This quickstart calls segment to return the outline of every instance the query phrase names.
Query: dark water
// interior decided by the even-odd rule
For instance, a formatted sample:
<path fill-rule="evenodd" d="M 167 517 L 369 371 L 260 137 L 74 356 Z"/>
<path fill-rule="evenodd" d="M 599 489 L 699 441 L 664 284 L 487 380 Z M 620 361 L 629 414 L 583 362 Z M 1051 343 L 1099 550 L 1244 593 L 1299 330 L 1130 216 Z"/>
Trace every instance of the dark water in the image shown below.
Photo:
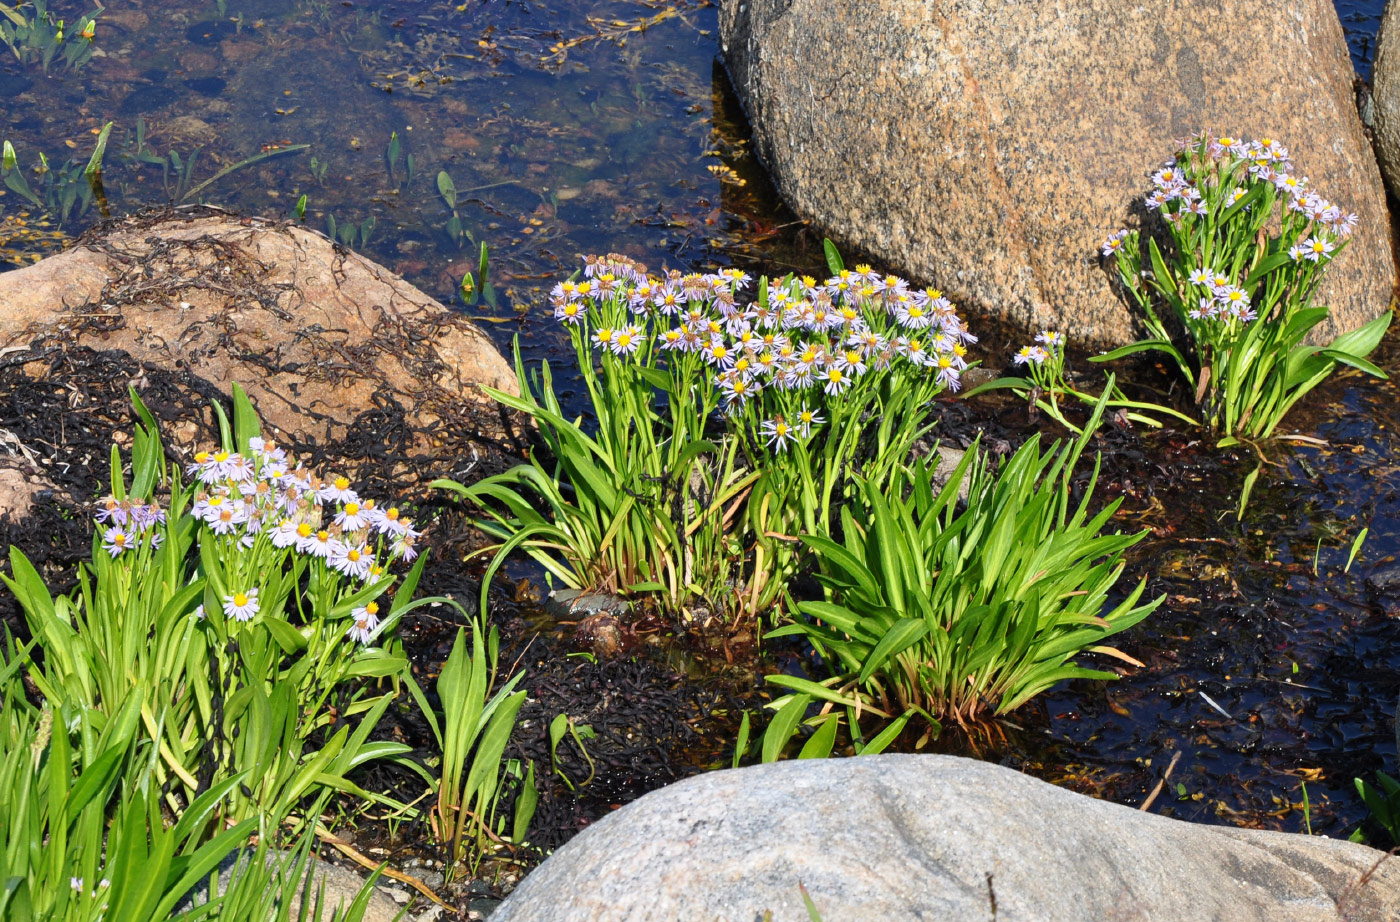
<path fill-rule="evenodd" d="M 245 158 L 271 154 L 209 186 L 199 197 L 247 213 L 287 217 L 304 193 L 309 225 L 372 228 L 354 246 L 448 302 L 481 241 L 489 243 L 497 304 L 471 308 L 503 349 L 519 333 L 528 359 L 549 356 L 563 343 L 542 309 L 542 294 L 585 253 L 620 251 L 660 269 L 728 265 L 817 271 L 820 251 L 779 203 L 749 151 L 742 116 L 717 65 L 716 10 L 707 0 L 598 0 L 594 2 L 406 2 L 355 0 L 125 0 L 98 19 L 98 55 L 79 73 L 20 64 L 0 48 L 0 135 L 14 143 L 27 170 L 44 151 L 55 176 L 70 158 L 81 169 L 102 123 L 115 121 L 103 179 L 114 212 L 169 200 Z M 1173 472 L 1156 485 L 1150 465 L 1128 490 L 1127 519 L 1155 531 L 1132 564 L 1169 602 L 1121 646 L 1147 664 L 1116 683 L 1062 687 L 1025 715 L 1007 747 L 987 752 L 1046 777 L 1122 802 L 1139 803 L 1175 752 L 1183 754 L 1154 811 L 1209 821 L 1301 830 L 1302 783 L 1307 782 L 1314 831 L 1345 835 L 1364 815 L 1351 778 L 1397 765 L 1390 721 L 1400 677 L 1400 562 L 1399 389 L 1352 376 L 1325 389 L 1291 422 L 1330 444 L 1277 450 L 1243 530 L 1223 515 L 1251 462 L 1161 440 L 1146 443 Z M 60 248 L 98 215 L 78 201 L 60 222 L 8 190 L 0 195 L 0 267 L 18 265 Z M 1367 74 L 1382 1 L 1337 2 L 1357 70 Z M 454 214 L 437 188 L 441 170 L 457 189 L 457 235 L 447 232 Z M 1350 573 L 1341 572 L 1352 541 L 1364 526 L 1371 534 Z M 53 0 L 55 12 L 73 20 L 87 5 Z M 1394 340 L 1380 360 L 1393 375 L 1400 369 Z M 391 170 L 386 153 L 395 133 L 401 154 Z"/>
<path fill-rule="evenodd" d="M 1375 51 L 1375 39 L 1385 5 L 1385 0 L 1335 0 L 1334 4 L 1346 36 L 1354 67 L 1360 76 L 1369 80 Z"/>

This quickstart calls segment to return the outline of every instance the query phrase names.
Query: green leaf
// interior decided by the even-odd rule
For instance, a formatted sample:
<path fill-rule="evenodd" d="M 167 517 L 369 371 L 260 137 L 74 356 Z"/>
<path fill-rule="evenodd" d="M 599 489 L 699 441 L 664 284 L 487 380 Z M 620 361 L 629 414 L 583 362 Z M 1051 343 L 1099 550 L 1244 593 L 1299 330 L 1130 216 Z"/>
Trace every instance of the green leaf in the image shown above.
<path fill-rule="evenodd" d="M 731 767 L 737 769 L 740 765 L 742 758 L 748 753 L 751 728 L 749 710 L 744 710 L 741 717 L 740 725 L 738 729 L 734 751 L 731 762 Z"/>
<path fill-rule="evenodd" d="M 868 681 L 873 673 L 886 667 L 888 661 L 924 637 L 929 631 L 928 625 L 921 619 L 906 618 L 899 621 L 887 631 L 871 652 L 858 676 L 858 681 L 862 683 Z"/>
<path fill-rule="evenodd" d="M 823 248 L 826 260 L 829 270 L 834 277 L 838 275 L 845 269 L 844 264 L 838 250 L 834 244 L 830 239 L 823 238 Z"/>
<path fill-rule="evenodd" d="M 839 722 L 834 714 L 828 714 L 804 745 L 797 756 L 798 760 L 813 759 L 824 759 L 829 757 L 834 745 Z"/>
<path fill-rule="evenodd" d="M 1135 354 L 1146 351 L 1160 351 L 1165 352 L 1177 359 L 1181 359 L 1180 353 L 1170 341 L 1161 339 L 1148 339 L 1129 344 L 1100 355 L 1089 356 L 1089 361 L 1099 363 L 1114 361 Z"/>
<path fill-rule="evenodd" d="M 811 700 L 807 694 L 796 694 L 787 700 L 778 710 L 765 732 L 762 744 L 762 763 L 776 762 L 796 731 Z"/>
<path fill-rule="evenodd" d="M 93 177 L 99 175 L 102 170 L 102 164 L 113 122 L 108 121 L 101 129 L 93 152 L 84 170 L 84 175 L 91 181 Z"/>
<path fill-rule="evenodd" d="M 867 743 L 857 749 L 859 755 L 872 755 L 881 753 L 898 738 L 905 728 L 912 716 L 911 712 L 906 712 L 892 721 L 878 734 Z M 938 722 L 934 720 L 933 727 L 936 734 L 940 728 Z"/>
<path fill-rule="evenodd" d="M 1244 513 L 1253 489 L 1258 478 L 1262 470 L 1262 463 L 1248 473 L 1243 482 L 1237 508 L 1237 518 L 1243 519 Z"/>
<path fill-rule="evenodd" d="M 457 192 L 454 183 L 446 171 L 440 171 L 437 176 L 436 181 L 438 190 L 440 194 L 444 199 L 449 209 L 455 211 L 457 204 Z"/>

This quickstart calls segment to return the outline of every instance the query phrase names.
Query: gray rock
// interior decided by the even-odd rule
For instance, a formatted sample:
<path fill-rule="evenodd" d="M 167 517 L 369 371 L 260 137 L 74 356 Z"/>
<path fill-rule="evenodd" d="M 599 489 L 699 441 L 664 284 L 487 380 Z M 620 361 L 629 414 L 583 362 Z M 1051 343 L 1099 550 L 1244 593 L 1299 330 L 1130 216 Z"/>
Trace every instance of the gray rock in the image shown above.
<path fill-rule="evenodd" d="M 334 911 L 350 906 L 366 880 L 353 871 L 322 861 L 311 859 L 314 863 L 313 893 L 324 883 L 323 920 L 315 920 L 308 911 L 308 922 L 330 922 Z M 412 916 L 401 914 L 400 907 L 379 886 L 370 900 L 362 922 L 397 922 L 401 919 L 412 920 Z M 241 855 L 246 862 L 251 855 L 249 850 L 233 853 L 221 863 L 215 894 L 221 894 L 228 888 Z M 208 881 L 193 891 L 175 908 L 176 915 L 205 904 L 211 896 Z M 301 903 L 299 890 L 291 900 L 290 919 L 297 919 Z M 290 860 L 287 852 L 272 852 L 266 857 L 270 867 L 274 861 Z"/>
<path fill-rule="evenodd" d="M 803 883 L 826 921 L 837 922 L 932 920 L 939 922 L 1207 922 L 1364 922 L 1396 919 L 1400 900 L 1400 863 L 1362 845 L 1324 838 L 1189 824 L 1079 795 L 993 764 L 949 756 L 886 755 L 822 761 L 793 761 L 700 775 L 644 796 L 585 830 L 529 875 L 496 912 L 492 922 L 608 921 L 756 922 L 769 909 L 775 922 L 807 920 L 797 883 Z"/>
<path fill-rule="evenodd" d="M 1191 0 L 1000 3 L 977 0 L 721 0 L 721 48 L 738 94 L 748 111 L 758 152 L 791 207 L 836 239 L 889 261 L 906 275 L 941 286 L 972 316 L 982 311 L 1027 328 L 1059 327 L 1086 345 L 1119 344 L 1135 338 L 1131 316 L 1096 253 L 1103 237 L 1134 220 L 1151 172 L 1173 153 L 1173 140 L 1208 130 L 1249 138 L 1267 136 L 1283 140 L 1314 187 L 1362 219 L 1357 237 L 1330 273 L 1317 302 L 1334 308 L 1329 334 L 1359 326 L 1386 309 L 1396 274 L 1383 183 L 1355 108 L 1352 65 L 1332 0 L 1220 0 L 1205 7 Z"/>
<path fill-rule="evenodd" d="M 556 617 L 567 618 L 579 618 L 595 614 L 604 613 L 619 616 L 627 613 L 631 607 L 631 603 L 612 593 L 562 588 L 551 592 L 545 602 L 545 610 Z"/>

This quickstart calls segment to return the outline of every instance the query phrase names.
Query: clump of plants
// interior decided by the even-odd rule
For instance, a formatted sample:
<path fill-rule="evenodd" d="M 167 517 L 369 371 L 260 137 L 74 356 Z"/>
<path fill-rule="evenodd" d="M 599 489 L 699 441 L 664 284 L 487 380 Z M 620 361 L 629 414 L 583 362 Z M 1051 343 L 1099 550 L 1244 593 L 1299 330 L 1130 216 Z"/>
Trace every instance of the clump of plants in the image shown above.
<path fill-rule="evenodd" d="M 47 0 L 30 0 L 13 6 L 0 2 L 0 39 L 21 64 L 39 63 L 46 74 L 55 58 L 62 50 L 64 67 L 75 71 L 81 69 L 93 56 L 97 17 L 105 10 L 101 5 L 69 24 L 49 10 Z"/>
<path fill-rule="evenodd" d="M 885 485 L 859 479 L 860 500 L 843 506 L 839 532 L 804 534 L 803 541 L 814 550 L 828 599 L 798 603 L 799 618 L 768 636 L 800 635 L 812 644 L 829 676 L 819 682 L 780 673 L 767 680 L 794 693 L 773 703 L 780 734 L 764 746 L 778 753 L 814 700 L 824 704 L 820 713 L 805 720 L 832 745 L 838 722 L 845 721 L 858 750 L 868 751 L 857 721 L 864 714 L 889 722 L 881 746 L 912 720 L 924 724 L 920 746 L 949 721 L 964 728 L 1012 711 L 1061 680 L 1076 678 L 1113 679 L 1113 673 L 1081 666 L 1075 658 L 1089 651 L 1137 663 L 1104 641 L 1143 620 L 1163 599 L 1142 602 L 1142 581 L 1115 604 L 1109 601 L 1124 567 L 1124 553 L 1146 535 L 1107 531 L 1121 498 L 1090 514 L 1098 463 L 1080 500 L 1072 500 L 1071 483 L 1077 463 L 1107 403 L 1101 398 L 1079 439 L 1042 448 L 1035 435 L 996 471 L 975 444 L 943 484 L 927 459 L 899 468 Z"/>
<path fill-rule="evenodd" d="M 235 386 L 232 424 L 216 404 L 222 445 L 196 453 L 185 471 L 167 462 L 155 421 L 133 392 L 137 415 L 128 479 L 123 455 L 113 447 L 111 493 L 98 504 L 91 562 L 80 567 L 76 591 L 55 597 L 19 548 L 10 548 L 11 574 L 0 578 L 21 604 L 31 641 L 8 639 L 0 663 L 0 742 L 28 752 L 35 765 L 0 790 L 0 906 L 13 879 L 29 880 L 30 891 L 81 861 L 73 880 L 112 879 L 112 899 L 125 900 L 117 872 L 94 864 L 105 849 L 110 863 L 171 848 L 169 873 L 138 863 L 140 907 L 170 909 L 174 885 L 190 861 L 219 860 L 254 836 L 275 846 L 291 831 L 308 849 L 333 794 L 404 820 L 431 813 L 430 827 L 448 852 L 447 875 L 526 832 L 535 804 L 532 771 L 502 756 L 524 693 L 513 692 L 516 676 L 487 699 L 497 677 L 497 638 L 481 621 L 472 625 L 470 651 L 461 630 L 437 685 L 441 719 L 415 681 L 393 629 L 404 614 L 423 604 L 456 604 L 440 598 L 414 599 L 424 560 L 417 543 L 422 533 L 400 509 L 357 494 L 345 476 L 320 477 L 265 437 L 247 396 Z M 425 710 L 442 749 L 422 763 L 405 743 L 370 738 L 404 686 Z M 378 760 L 420 775 L 437 801 L 430 812 L 357 784 L 356 771 Z M 227 918 L 270 918 L 262 901 L 286 880 L 269 890 L 261 852 L 247 873 L 261 882 L 238 898 L 251 914 Z M 98 894 L 23 918 L 97 919 Z M 56 843 L 51 860 L 14 862 L 14 849 L 37 837 Z M 63 745 L 75 732 L 74 750 L 53 748 L 54 767 L 43 769 L 39 752 Z M 504 795 L 518 792 L 512 817 L 498 815 Z M 297 864 L 286 865 L 299 887 L 306 850 Z M 63 835 L 74 839 L 73 856 L 64 855 Z M 35 694 L 29 702 L 20 675 Z M 33 813 L 42 798 L 48 814 Z"/>
<path fill-rule="evenodd" d="M 400 757 L 409 747 L 367 741 L 395 693 L 371 693 L 367 681 L 399 676 L 407 663 L 390 630 L 410 604 L 411 594 L 385 595 L 401 581 L 389 569 L 416 556 L 417 529 L 396 510 L 360 498 L 343 476 L 323 480 L 257 434 L 257 420 L 242 393 L 236 401 L 237 442 L 227 425 L 224 448 L 196 453 L 187 482 L 165 462 L 154 420 L 135 402 L 145 422 L 135 432 L 131 481 L 126 483 L 121 455 L 113 447 L 111 493 L 98 508 L 92 562 L 80 571 L 77 595 L 52 597 L 22 552 L 10 548 L 12 577 L 1 577 L 21 603 L 31 635 L 46 655 L 28 673 L 45 700 L 110 714 L 138 688 L 147 710 L 165 704 L 165 720 L 141 729 L 161 750 L 154 772 L 174 803 L 187 803 L 209 786 L 239 774 L 247 777 L 219 808 L 232 823 L 257 814 L 290 817 L 309 792 L 330 786 L 374 800 L 346 779 L 351 767 L 369 759 Z M 169 486 L 168 505 L 154 500 L 158 482 Z M 404 582 L 416 583 L 420 564 Z"/>
<path fill-rule="evenodd" d="M 108 214 L 102 180 L 103 161 L 113 124 L 108 121 L 100 131 L 93 151 L 85 165 L 73 158 L 68 158 L 62 165 L 52 168 L 47 157 L 41 151 L 32 171 L 38 176 L 39 190 L 32 188 L 18 162 L 17 152 L 9 140 L 5 140 L 0 148 L 0 175 L 7 188 L 22 196 L 51 217 L 60 226 L 67 222 L 77 207 L 76 217 L 82 218 L 95 202 L 103 215 Z"/>
<path fill-rule="evenodd" d="M 1286 148 L 1276 140 L 1201 136 L 1183 144 L 1175 157 L 1154 174 L 1145 207 L 1162 218 L 1166 233 L 1161 243 L 1137 229 L 1117 231 L 1104 242 L 1101 253 L 1115 261 L 1120 282 L 1146 327 L 1149 338 L 1098 358 L 1105 361 L 1148 350 L 1167 355 L 1190 385 L 1205 424 L 1225 438 L 1223 444 L 1270 438 L 1291 408 L 1342 364 L 1381 378 L 1385 373 L 1367 360 L 1390 324 L 1389 310 L 1370 323 L 1321 347 L 1303 342 L 1328 316 L 1328 308 L 1314 304 L 1315 291 L 1333 261 L 1345 250 L 1358 219 L 1317 193 L 1295 169 Z"/>
<path fill-rule="evenodd" d="M 532 416 L 549 453 L 469 487 L 443 480 L 438 483 L 482 504 L 490 516 L 482 527 L 502 540 L 488 577 L 505 553 L 522 547 L 563 584 L 632 594 L 652 593 L 673 613 L 704 606 L 739 619 L 772 610 L 806 552 L 796 534 L 830 527 L 834 508 L 856 494 L 856 471 L 867 483 L 884 484 L 929 427 L 928 404 L 942 392 L 959 388 L 971 335 L 944 294 L 860 267 L 848 270 L 828 243 L 831 277 L 752 278 L 741 270 L 653 276 L 644 267 L 618 255 L 588 258 L 583 278 L 561 282 L 551 294 L 553 313 L 570 335 L 587 395 L 589 417 L 569 418 L 555 396 L 549 363 L 529 375 L 515 352 L 521 397 L 488 390 L 495 400 Z"/>

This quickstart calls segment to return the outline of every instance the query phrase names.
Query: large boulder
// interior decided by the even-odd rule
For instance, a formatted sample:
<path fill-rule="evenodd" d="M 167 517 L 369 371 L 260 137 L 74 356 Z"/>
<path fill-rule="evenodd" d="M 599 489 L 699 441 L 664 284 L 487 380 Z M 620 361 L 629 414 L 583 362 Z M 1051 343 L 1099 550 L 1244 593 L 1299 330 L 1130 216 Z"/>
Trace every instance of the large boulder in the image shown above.
<path fill-rule="evenodd" d="M 1372 122 L 1375 150 L 1384 179 L 1392 194 L 1400 195 L 1400 4 L 1388 2 L 1385 7 L 1376 41 L 1376 50 L 1372 73 Z"/>
<path fill-rule="evenodd" d="M 489 339 L 478 328 L 388 270 L 302 227 L 230 215 L 202 207 L 123 219 L 84 235 L 72 249 L 0 276 L 0 354 L 7 368 L 20 363 L 35 382 L 44 382 L 55 364 L 55 354 L 93 350 L 128 354 L 137 367 L 160 369 L 227 393 L 235 381 L 247 390 L 271 431 L 309 445 L 344 439 L 379 444 L 388 429 L 399 435 L 397 450 L 407 455 L 430 455 L 477 436 L 492 411 L 469 413 L 488 404 L 478 384 L 515 392 L 515 375 Z"/>
<path fill-rule="evenodd" d="M 492 922 L 666 922 L 671 919 L 752 922 L 771 910 L 774 922 L 806 921 L 799 884 L 804 886 L 824 919 L 849 921 L 1028 922 L 1338 922 L 1394 921 L 1400 902 L 1400 862 L 1356 843 L 1290 834 L 1195 825 L 1088 798 L 989 763 L 947 756 L 886 755 L 822 761 L 795 761 L 703 774 L 647 795 L 583 831 L 528 876 L 492 917 Z"/>
<path fill-rule="evenodd" d="M 1396 275 L 1383 184 L 1354 105 L 1352 65 L 1332 0 L 1220 0 L 1205 7 L 1191 0 L 1133 3 L 1105 0 L 1056 3 L 937 0 L 721 0 L 720 33 L 725 62 L 752 124 L 757 151 L 793 209 L 833 236 L 959 297 L 974 315 L 979 310 L 1023 326 L 1063 328 L 1071 337 L 1106 346 L 1135 339 L 1131 317 L 1096 255 L 1104 236 L 1136 219 L 1151 171 L 1173 154 L 1173 140 L 1210 130 L 1237 136 L 1280 138 L 1313 186 L 1362 219 L 1359 233 L 1319 294 L 1334 311 L 1331 332 L 1356 327 L 1386 309 Z"/>

